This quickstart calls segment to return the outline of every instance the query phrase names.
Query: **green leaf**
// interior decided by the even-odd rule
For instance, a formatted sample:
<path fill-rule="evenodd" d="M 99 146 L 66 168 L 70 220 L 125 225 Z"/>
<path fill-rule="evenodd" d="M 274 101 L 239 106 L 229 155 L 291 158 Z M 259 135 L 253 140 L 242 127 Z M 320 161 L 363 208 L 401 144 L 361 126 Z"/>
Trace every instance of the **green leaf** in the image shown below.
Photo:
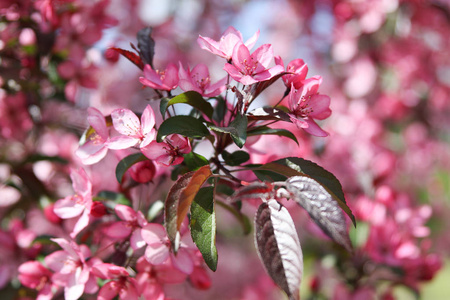
<path fill-rule="evenodd" d="M 216 220 L 214 208 L 213 192 L 215 188 L 211 187 L 206 187 L 199 190 L 190 208 L 191 215 L 190 226 L 192 239 L 197 246 L 209 268 L 213 271 L 216 271 L 218 258 L 217 250 L 215 245 L 216 237 Z"/>
<path fill-rule="evenodd" d="M 226 113 L 227 105 L 226 106 L 226 101 L 220 96 L 214 99 L 218 100 L 217 101 L 217 103 L 213 113 L 213 120 L 214 120 L 218 123 L 222 122 Z"/>
<path fill-rule="evenodd" d="M 94 201 L 107 200 L 111 200 L 113 203 L 113 205 L 117 204 L 121 204 L 129 206 L 131 206 L 131 204 L 129 200 L 121 193 L 119 193 L 111 191 L 103 190 L 98 193 L 96 197 L 93 198 Z M 115 208 L 113 206 L 109 205 L 109 201 L 104 202 L 106 203 L 107 207 L 111 208 Z"/>
<path fill-rule="evenodd" d="M 211 129 L 218 132 L 228 133 L 232 136 L 231 137 L 235 143 L 240 149 L 244 146 L 247 136 L 247 123 L 248 125 L 247 117 L 238 113 L 233 121 L 230 123 L 228 127 L 219 127 L 212 125 L 208 125 Z"/>
<path fill-rule="evenodd" d="M 238 166 L 244 163 L 250 159 L 250 155 L 247 152 L 239 150 L 232 153 L 231 154 L 226 151 L 223 151 L 222 156 L 224 159 L 226 164 L 230 166 Z"/>
<path fill-rule="evenodd" d="M 149 158 L 147 158 L 141 153 L 136 153 L 128 156 L 124 158 L 120 161 L 116 167 L 116 172 L 115 170 L 116 175 L 116 179 L 117 179 L 119 183 L 121 183 L 124 175 L 127 170 L 133 165 L 141 161 L 147 160 Z"/>
<path fill-rule="evenodd" d="M 189 169 L 190 171 L 194 171 L 203 166 L 209 164 L 209 161 L 204 157 L 194 152 L 190 152 L 190 153 L 184 155 L 184 162 Z"/>
<path fill-rule="evenodd" d="M 199 120 L 193 117 L 180 115 L 182 116 L 177 116 L 171 117 L 167 119 L 160 125 L 157 136 L 157 141 L 160 142 L 168 135 L 173 134 L 179 134 L 188 137 L 195 138 L 199 138 L 204 137 L 209 135 L 210 133 L 204 124 Z"/>
<path fill-rule="evenodd" d="M 165 98 L 161 98 L 160 103 L 160 112 L 163 118 L 164 120 L 165 118 L 165 114 L 167 110 L 168 104 L 170 100 L 170 99 L 163 97 Z"/>
<path fill-rule="evenodd" d="M 356 226 L 356 220 L 350 209 L 346 203 L 342 187 L 338 179 L 330 172 L 313 162 L 297 157 L 288 157 L 262 165 L 254 170 L 258 171 L 263 170 L 275 172 L 287 177 L 300 176 L 306 175 L 314 179 L 324 187 L 331 195 L 335 201 L 337 201 L 342 210 L 349 216 L 355 226 Z"/>
<path fill-rule="evenodd" d="M 182 103 L 187 104 L 193 107 L 202 112 L 211 119 L 213 114 L 213 109 L 210 103 L 205 100 L 198 92 L 194 91 L 189 91 L 184 93 L 183 93 L 176 96 L 168 101 L 163 114 L 164 115 L 167 108 L 172 105 L 179 103 Z M 163 112 L 162 107 L 161 108 L 161 112 Z"/>
<path fill-rule="evenodd" d="M 63 164 L 67 164 L 68 162 L 67 160 L 59 156 L 49 156 L 38 154 L 32 154 L 26 158 L 25 162 L 30 163 L 32 163 L 40 161 L 47 161 L 59 163 Z"/>
<path fill-rule="evenodd" d="M 248 137 L 249 136 L 262 135 L 274 135 L 283 136 L 291 139 L 297 143 L 297 145 L 299 145 L 298 141 L 295 136 L 294 134 L 293 134 L 289 131 L 284 129 L 272 128 L 266 126 L 262 126 L 247 132 Z"/>

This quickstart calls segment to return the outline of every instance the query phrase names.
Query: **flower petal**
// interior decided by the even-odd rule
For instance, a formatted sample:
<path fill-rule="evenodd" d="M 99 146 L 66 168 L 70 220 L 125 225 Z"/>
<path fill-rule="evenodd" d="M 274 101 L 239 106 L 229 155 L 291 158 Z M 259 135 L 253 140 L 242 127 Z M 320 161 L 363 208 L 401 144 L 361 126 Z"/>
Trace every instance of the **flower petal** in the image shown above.
<path fill-rule="evenodd" d="M 141 141 L 140 140 L 134 137 L 127 136 L 121 135 L 123 136 L 118 136 L 111 138 L 107 144 L 108 149 L 118 150 L 125 149 L 135 146 L 137 142 Z"/>
<path fill-rule="evenodd" d="M 82 213 L 85 208 L 85 206 L 77 202 L 77 198 L 72 196 L 70 196 L 63 199 L 61 199 L 55 202 L 54 207 L 54 213 L 59 217 L 63 219 L 73 218 L 78 216 Z"/>
<path fill-rule="evenodd" d="M 115 109 L 111 114 L 113 125 L 116 130 L 123 135 L 138 138 L 140 138 L 141 134 L 141 125 L 139 119 L 131 110 L 122 108 L 124 109 Z"/>
<path fill-rule="evenodd" d="M 161 243 L 156 243 L 152 244 L 149 244 L 146 249 L 145 254 L 145 256 L 148 261 L 149 262 L 154 265 L 158 265 L 163 263 L 169 256 L 169 248 L 165 245 Z"/>
<path fill-rule="evenodd" d="M 108 131 L 105 118 L 101 112 L 97 109 L 92 107 L 89 107 L 87 111 L 88 111 L 88 115 L 87 120 L 90 125 L 102 139 L 106 140 L 108 137 Z"/>
<path fill-rule="evenodd" d="M 170 253 L 172 261 L 174 267 L 186 274 L 188 274 L 192 273 L 194 265 L 194 264 L 192 259 L 187 250 L 180 248 L 176 256 L 172 253 Z"/>

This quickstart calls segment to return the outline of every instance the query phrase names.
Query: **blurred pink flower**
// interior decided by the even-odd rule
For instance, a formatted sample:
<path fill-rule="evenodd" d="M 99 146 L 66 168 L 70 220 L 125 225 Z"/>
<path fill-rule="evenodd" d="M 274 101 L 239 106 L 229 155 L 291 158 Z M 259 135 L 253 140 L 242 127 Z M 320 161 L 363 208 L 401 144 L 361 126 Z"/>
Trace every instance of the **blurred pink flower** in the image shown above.
<path fill-rule="evenodd" d="M 128 171 L 133 180 L 134 180 L 139 183 L 144 183 L 151 182 L 154 177 L 156 173 L 156 168 L 153 162 L 149 160 L 144 160 L 146 161 L 141 161 L 131 166 Z"/>
<path fill-rule="evenodd" d="M 92 107 L 88 108 L 88 115 L 87 119 L 89 124 L 95 131 L 95 132 L 89 135 L 87 141 L 81 146 L 80 146 L 76 152 L 76 154 L 81 160 L 83 164 L 88 165 L 95 164 L 106 156 L 108 150 L 107 146 L 109 142 L 109 133 L 105 118 L 102 113 L 98 110 Z"/>
<path fill-rule="evenodd" d="M 257 49 L 250 55 L 249 49 L 240 41 L 234 48 L 232 59 L 232 64 L 228 63 L 224 66 L 224 70 L 235 80 L 245 85 L 249 85 L 258 82 L 268 80 L 284 71 L 284 67 L 280 65 L 276 65 L 273 67 L 269 68 L 269 65 L 273 58 L 273 53 L 272 46 L 268 44 L 264 44 Z"/>
<path fill-rule="evenodd" d="M 38 292 L 36 299 L 39 300 L 49 300 L 53 298 L 54 292 L 58 287 L 51 280 L 53 273 L 42 265 L 39 261 L 29 261 L 20 265 L 18 269 L 19 274 L 18 278 L 21 284 L 29 288 L 37 290 Z"/>
<path fill-rule="evenodd" d="M 330 97 L 325 95 L 318 94 L 318 88 L 322 81 L 321 76 L 315 76 L 304 81 L 304 85 L 298 90 L 292 89 L 289 95 L 289 109 L 291 113 L 289 115 L 292 122 L 300 129 L 304 130 L 312 135 L 324 137 L 330 135 L 323 130 L 315 123 L 314 119 L 322 120 L 329 117 L 331 115 L 331 111 L 329 107 L 330 103 Z"/>
<path fill-rule="evenodd" d="M 146 244 L 141 235 L 141 228 L 147 225 L 147 221 L 145 217 L 141 211 L 137 212 L 130 207 L 125 205 L 117 204 L 115 207 L 115 211 L 117 215 L 122 221 L 116 222 L 106 228 L 104 232 L 110 237 L 120 239 L 130 238 L 130 245 L 132 249 L 136 250 L 142 247 Z"/>
<path fill-rule="evenodd" d="M 62 250 L 54 252 L 45 257 L 45 263 L 51 270 L 55 272 L 52 277 L 52 281 L 56 284 L 64 287 L 65 299 L 71 300 L 75 300 L 81 297 L 83 293 L 94 293 L 98 291 L 98 286 L 95 277 L 90 274 L 91 267 L 102 262 L 98 258 L 92 257 L 89 248 L 85 245 L 77 245 L 75 242 L 60 238 L 50 239 L 55 242 L 63 248 Z"/>
<path fill-rule="evenodd" d="M 119 299 L 130 300 L 139 299 L 139 295 L 137 291 L 136 284 L 136 280 L 133 278 L 131 278 L 129 272 L 123 267 L 108 263 L 102 263 L 95 265 L 92 269 L 92 273 L 96 276 L 102 279 L 110 279 L 112 280 L 103 285 L 98 294 L 98 300 L 108 300 L 112 299 L 117 296 L 119 296 Z"/>
<path fill-rule="evenodd" d="M 150 65 L 145 65 L 144 70 L 144 77 L 139 77 L 139 80 L 143 85 L 148 86 L 156 90 L 163 90 L 170 91 L 174 89 L 178 86 L 179 79 L 178 75 L 178 71 L 174 63 L 169 63 L 165 71 L 153 70 Z"/>
<path fill-rule="evenodd" d="M 205 97 L 213 97 L 217 96 L 225 90 L 226 77 L 219 81 L 214 84 L 211 84 L 211 80 L 208 68 L 205 64 L 198 64 L 191 70 L 185 70 L 180 63 L 179 74 L 179 87 L 184 91 L 195 91 L 199 93 Z"/>
<path fill-rule="evenodd" d="M 172 253 L 169 239 L 167 236 L 165 229 L 162 225 L 154 223 L 149 223 L 142 229 L 141 233 L 144 240 L 148 245 L 145 252 L 145 256 L 148 261 L 149 262 L 154 265 L 160 265 L 170 258 L 174 267 L 186 274 L 192 273 L 194 268 L 194 263 L 189 251 L 196 248 L 193 244 L 188 230 L 182 233 L 180 244 L 177 254 Z"/>
<path fill-rule="evenodd" d="M 243 43 L 243 38 L 241 33 L 233 27 L 229 26 L 223 34 L 219 41 L 215 41 L 210 38 L 199 35 L 197 42 L 201 48 L 226 59 L 230 61 L 233 54 L 234 47 L 239 43 Z M 254 45 L 259 36 L 259 29 L 252 37 L 245 42 L 245 46 L 250 50 Z"/>
<path fill-rule="evenodd" d="M 141 148 L 141 152 L 150 159 L 155 161 L 159 164 L 166 166 L 175 165 L 179 164 L 184 160 L 182 154 L 190 153 L 192 149 L 190 145 L 189 139 L 178 134 L 174 134 L 167 136 L 163 142 L 159 143 L 155 141 L 151 142 L 148 146 Z"/>
<path fill-rule="evenodd" d="M 108 148 L 117 150 L 129 148 L 135 146 L 138 142 L 140 148 L 147 146 L 150 142 L 154 140 L 156 136 L 156 130 L 154 129 L 155 123 L 155 116 L 153 110 L 150 105 L 147 105 L 142 114 L 140 122 L 139 119 L 130 109 L 116 109 L 111 114 L 113 125 L 114 127 L 121 135 L 111 138 L 108 144 Z"/>
<path fill-rule="evenodd" d="M 68 219 L 80 216 L 73 229 L 70 237 L 74 237 L 88 225 L 90 217 L 92 205 L 92 184 L 83 168 L 77 171 L 73 170 L 70 176 L 72 180 L 72 184 L 75 194 L 59 200 L 55 202 L 54 211 L 57 216 L 63 219 Z"/>

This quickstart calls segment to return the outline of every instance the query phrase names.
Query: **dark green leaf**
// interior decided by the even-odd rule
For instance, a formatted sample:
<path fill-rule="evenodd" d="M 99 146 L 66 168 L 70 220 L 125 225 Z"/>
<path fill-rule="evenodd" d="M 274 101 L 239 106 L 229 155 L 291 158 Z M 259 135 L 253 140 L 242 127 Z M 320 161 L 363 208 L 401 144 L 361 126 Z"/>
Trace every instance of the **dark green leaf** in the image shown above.
<path fill-rule="evenodd" d="M 24 161 L 27 162 L 32 163 L 40 161 L 46 161 L 55 162 L 63 164 L 67 164 L 68 162 L 67 160 L 59 156 L 49 156 L 38 154 L 33 154 L 29 156 L 28 156 L 26 160 Z"/>
<path fill-rule="evenodd" d="M 160 112 L 163 118 L 164 119 L 165 119 L 165 115 L 170 99 L 169 99 L 165 97 L 163 98 L 161 98 L 160 103 Z"/>
<path fill-rule="evenodd" d="M 249 136 L 262 135 L 275 135 L 287 137 L 291 139 L 297 143 L 298 146 L 298 142 L 294 134 L 287 130 L 283 129 L 274 128 L 270 128 L 266 126 L 262 126 L 247 132 L 248 137 Z"/>
<path fill-rule="evenodd" d="M 121 204 L 129 206 L 132 204 L 130 202 L 123 194 L 111 191 L 104 190 L 99 192 L 96 197 L 93 198 L 94 201 L 101 200 L 109 200 L 113 201 L 114 204 Z M 105 201 L 106 205 L 110 208 L 114 208 L 115 207 L 110 207 L 110 205 L 108 205 L 109 201 Z"/>
<path fill-rule="evenodd" d="M 190 152 L 190 153 L 184 155 L 184 162 L 189 169 L 191 171 L 192 171 L 196 170 L 202 166 L 209 164 L 209 161 L 204 157 L 194 152 Z"/>
<path fill-rule="evenodd" d="M 247 117 L 238 113 L 235 118 L 229 125 L 228 127 L 218 127 L 213 125 L 209 125 L 209 126 L 212 130 L 225 133 L 230 133 L 231 137 L 235 143 L 240 149 L 244 146 L 247 136 Z"/>
<path fill-rule="evenodd" d="M 179 134 L 188 137 L 195 138 L 199 138 L 204 137 L 209 135 L 210 133 L 204 124 L 199 120 L 195 118 L 188 116 L 175 116 L 167 119 L 160 125 L 157 136 L 157 141 L 160 142 L 168 135 L 173 134 Z"/>
<path fill-rule="evenodd" d="M 194 91 L 189 91 L 178 95 L 171 99 L 170 100 L 167 104 L 166 109 L 170 106 L 178 103 L 182 103 L 187 104 L 197 109 L 202 112 L 211 119 L 213 114 L 213 109 L 210 103 L 205 100 L 198 92 Z M 165 110 L 163 111 L 161 107 L 161 111 L 165 114 Z"/>
<path fill-rule="evenodd" d="M 141 161 L 147 160 L 147 158 L 141 153 L 136 153 L 128 156 L 124 158 L 120 161 L 116 167 L 116 178 L 120 184 L 122 182 L 123 176 L 128 169 L 133 165 Z"/>
<path fill-rule="evenodd" d="M 239 150 L 232 153 L 231 154 L 225 151 L 222 153 L 222 157 L 224 158 L 226 164 L 230 166 L 238 166 L 244 163 L 250 159 L 250 156 L 247 152 Z"/>
<path fill-rule="evenodd" d="M 224 118 L 226 112 L 227 106 L 226 101 L 220 96 L 215 99 L 217 99 L 217 103 L 213 113 L 213 120 L 214 120 L 218 123 L 222 122 Z"/>
<path fill-rule="evenodd" d="M 191 215 L 190 226 L 192 239 L 197 246 L 209 268 L 213 271 L 216 271 L 218 258 L 217 251 L 215 244 L 216 238 L 216 221 L 215 216 L 213 195 L 214 189 L 213 187 L 206 187 L 199 190 L 190 208 Z"/>

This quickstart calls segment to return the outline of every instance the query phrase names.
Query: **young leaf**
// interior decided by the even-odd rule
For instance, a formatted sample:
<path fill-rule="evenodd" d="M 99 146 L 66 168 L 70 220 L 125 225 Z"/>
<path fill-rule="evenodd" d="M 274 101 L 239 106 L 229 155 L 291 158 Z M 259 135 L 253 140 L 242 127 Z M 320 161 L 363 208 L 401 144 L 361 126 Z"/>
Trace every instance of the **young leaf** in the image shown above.
<path fill-rule="evenodd" d="M 199 190 L 203 184 L 212 174 L 209 165 L 206 165 L 195 171 L 187 173 L 181 176 L 170 189 L 165 202 L 165 225 L 168 236 L 173 246 L 175 251 L 179 248 L 175 241 L 177 234 L 193 200 Z"/>
<path fill-rule="evenodd" d="M 181 116 L 175 116 L 167 119 L 160 125 L 157 136 L 157 141 L 161 142 L 165 136 L 176 133 L 188 137 L 195 138 L 199 138 L 204 137 L 210 134 L 210 133 L 204 124 L 199 120 L 193 117 L 180 115 Z"/>
<path fill-rule="evenodd" d="M 299 299 L 299 290 L 303 269 L 303 260 L 301 248 L 294 223 L 287 209 L 275 200 L 272 199 L 267 202 L 262 203 L 259 207 L 255 219 L 255 242 L 259 256 L 264 265 L 267 272 L 276 284 L 288 295 L 289 299 Z"/>
<path fill-rule="evenodd" d="M 226 164 L 230 166 L 238 166 L 244 163 L 250 159 L 250 155 L 247 152 L 238 150 L 232 153 L 231 154 L 226 151 L 223 151 L 222 156 L 225 161 Z"/>
<path fill-rule="evenodd" d="M 225 133 L 230 133 L 231 137 L 235 143 L 240 149 L 244 146 L 247 136 L 247 123 L 248 125 L 247 117 L 238 113 L 233 121 L 230 123 L 228 127 L 219 127 L 212 125 L 208 125 L 212 130 Z"/>
<path fill-rule="evenodd" d="M 187 104 L 193 107 L 202 112 L 211 119 L 213 114 L 213 109 L 210 103 L 205 100 L 198 92 L 194 91 L 189 91 L 178 95 L 171 99 L 170 100 L 167 104 L 166 109 L 170 106 L 178 103 L 182 103 Z M 165 110 L 163 114 L 164 116 L 165 112 Z"/>
<path fill-rule="evenodd" d="M 140 56 L 144 64 L 149 64 L 153 69 L 153 62 L 155 43 L 151 36 L 152 29 L 151 27 L 147 27 L 138 31 L 137 36 L 138 45 L 139 51 Z"/>
<path fill-rule="evenodd" d="M 290 193 L 293 200 L 307 211 L 313 220 L 328 236 L 341 245 L 345 247 L 348 251 L 352 251 L 352 247 L 347 230 L 346 221 L 343 212 L 337 203 L 324 187 L 315 180 L 306 176 L 296 176 L 288 179 L 285 184 L 286 190 Z"/>
<path fill-rule="evenodd" d="M 314 179 L 323 186 L 338 203 L 339 205 L 350 218 L 356 227 L 356 221 L 349 207 L 347 206 L 341 184 L 337 178 L 330 172 L 315 163 L 308 160 L 296 157 L 290 157 L 282 159 L 272 162 L 286 166 L 303 174 L 305 174 Z M 285 174 L 289 177 L 295 176 L 297 175 L 291 175 Z"/>
<path fill-rule="evenodd" d="M 133 165 L 141 161 L 147 160 L 149 158 L 147 158 L 141 153 L 136 153 L 128 156 L 124 158 L 120 161 L 116 167 L 115 174 L 116 174 L 116 178 L 120 184 L 122 182 L 123 176 L 128 169 Z"/>
<path fill-rule="evenodd" d="M 294 134 L 293 134 L 289 131 L 284 129 L 272 128 L 266 126 L 262 126 L 251 130 L 247 132 L 248 137 L 249 136 L 262 135 L 274 135 L 283 136 L 291 139 L 297 143 L 297 145 L 299 145 L 297 140 Z"/>
<path fill-rule="evenodd" d="M 215 245 L 216 235 L 216 221 L 215 216 L 213 195 L 214 187 L 206 187 L 200 189 L 195 197 L 194 201 L 191 206 L 191 213 L 190 226 L 192 239 L 197 246 L 209 268 L 213 271 L 216 271 L 218 258 L 217 250 Z"/>
<path fill-rule="evenodd" d="M 119 48 L 111 47 L 111 48 L 129 60 L 138 67 L 139 67 L 142 71 L 144 67 L 144 63 L 143 63 L 141 58 L 135 53 L 130 51 Z"/>

